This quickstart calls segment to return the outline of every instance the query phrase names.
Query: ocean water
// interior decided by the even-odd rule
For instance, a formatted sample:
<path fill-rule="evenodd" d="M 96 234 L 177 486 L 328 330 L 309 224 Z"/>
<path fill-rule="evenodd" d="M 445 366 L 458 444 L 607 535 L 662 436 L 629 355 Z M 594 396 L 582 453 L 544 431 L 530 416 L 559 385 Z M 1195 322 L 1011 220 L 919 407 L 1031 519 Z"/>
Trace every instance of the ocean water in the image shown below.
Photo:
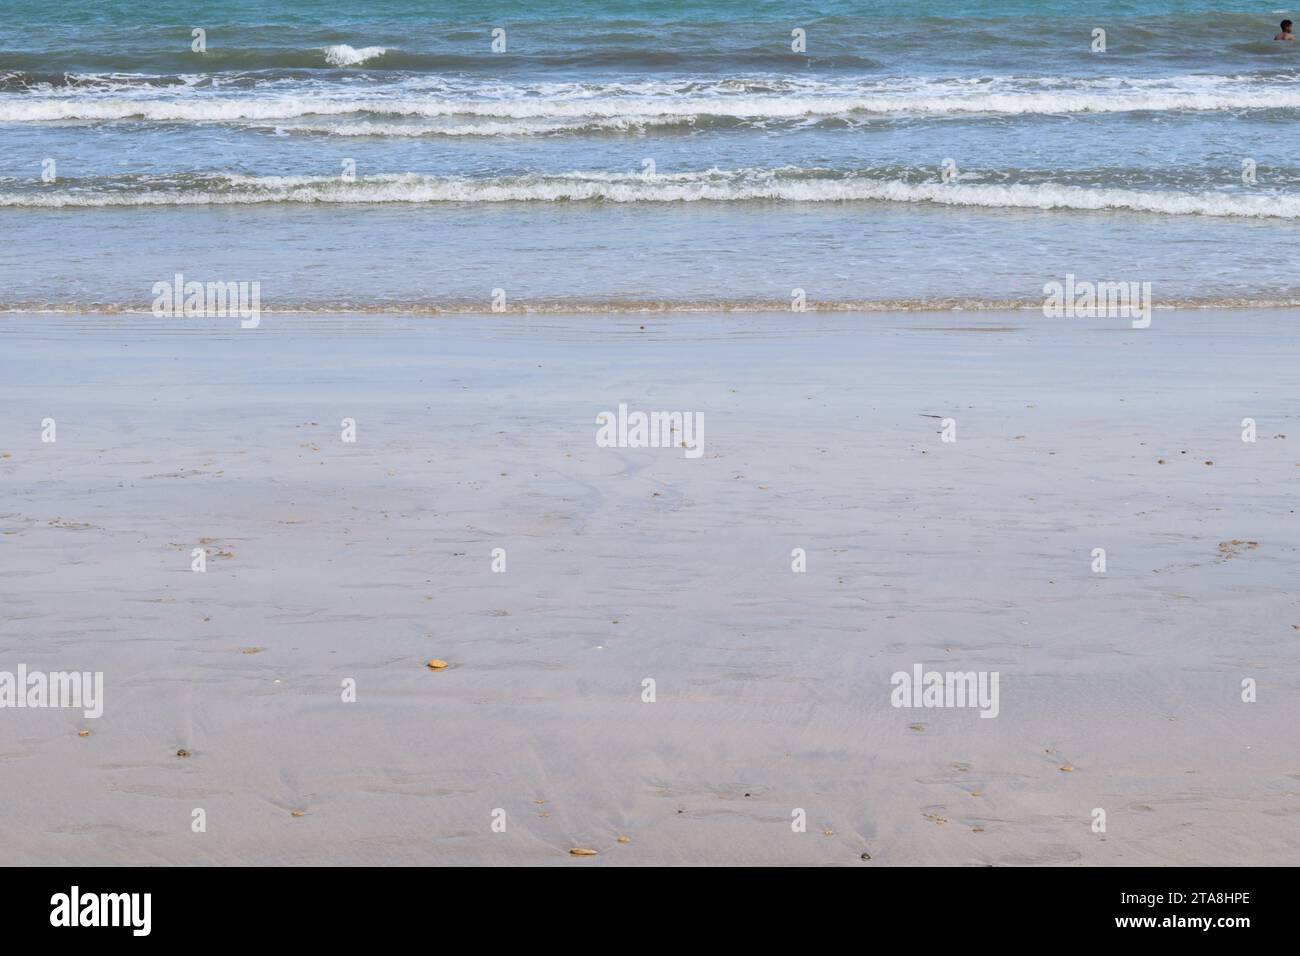
<path fill-rule="evenodd" d="M 202 281 L 260 281 L 265 310 L 482 310 L 500 288 L 511 310 L 788 308 L 795 288 L 818 308 L 1039 306 L 1044 283 L 1064 278 L 1151 282 L 1157 303 L 1256 306 L 1300 303 L 1300 43 L 1272 42 L 1284 3 L 1013 0 L 886 2 L 413 2 L 171 2 L 0 0 L 0 309 L 148 310 L 153 284 L 179 274 Z M 1096 29 L 1105 30 L 1105 52 L 1092 50 Z M 493 51 L 493 30 L 504 30 L 504 51 Z"/>

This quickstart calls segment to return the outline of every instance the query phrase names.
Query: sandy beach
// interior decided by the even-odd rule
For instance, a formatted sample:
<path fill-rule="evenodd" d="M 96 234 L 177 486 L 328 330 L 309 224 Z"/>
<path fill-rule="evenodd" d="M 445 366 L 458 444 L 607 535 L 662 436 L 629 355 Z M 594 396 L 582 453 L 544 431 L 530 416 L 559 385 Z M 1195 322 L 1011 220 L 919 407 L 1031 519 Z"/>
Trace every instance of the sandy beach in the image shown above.
<path fill-rule="evenodd" d="M 103 672 L 103 716 L 60 707 L 0 711 L 0 864 L 507 864 L 1094 865 L 1295 863 L 1300 839 L 1300 619 L 1296 508 L 1300 458 L 1300 377 L 1293 310 L 1160 312 L 1146 331 L 1119 320 L 1049 320 L 1031 312 L 987 313 L 410 317 L 267 315 L 255 331 L 228 320 L 18 314 L 0 318 L 0 374 L 7 413 L 0 427 L 0 669 Z M 1000 674 L 999 712 L 891 707 L 891 674 L 918 666 Z M 704 453 L 693 461 L 676 448 L 597 448 L 596 415 L 619 406 L 702 414 Z M 1242 441 L 1243 418 L 1256 420 L 1257 442 Z M 1106 549 L 1106 572 L 1093 572 L 1093 548 Z"/>

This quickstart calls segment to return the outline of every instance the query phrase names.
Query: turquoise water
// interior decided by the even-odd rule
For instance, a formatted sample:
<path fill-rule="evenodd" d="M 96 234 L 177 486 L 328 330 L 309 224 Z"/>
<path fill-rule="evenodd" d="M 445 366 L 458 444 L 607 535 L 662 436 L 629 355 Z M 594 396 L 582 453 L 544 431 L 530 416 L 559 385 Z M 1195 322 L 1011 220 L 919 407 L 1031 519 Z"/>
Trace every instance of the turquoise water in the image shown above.
<path fill-rule="evenodd" d="M 0 308 L 148 308 L 151 284 L 174 274 L 261 281 L 267 308 L 480 309 L 494 288 L 507 289 L 511 307 L 602 309 L 787 307 L 795 287 L 826 307 L 1038 304 L 1043 284 L 1063 276 L 1152 281 L 1157 302 L 1248 305 L 1300 302 L 1291 264 L 1300 260 L 1300 44 L 1274 43 L 1280 4 L 990 2 L 934 3 L 498 3 L 28 2 L 0 2 L 0 226 L 11 254 L 0 260 Z M 1094 29 L 1106 31 L 1106 51 L 1092 50 Z M 203 51 L 192 50 L 194 28 L 205 30 Z M 505 50 L 492 50 L 495 28 L 504 29 Z"/>

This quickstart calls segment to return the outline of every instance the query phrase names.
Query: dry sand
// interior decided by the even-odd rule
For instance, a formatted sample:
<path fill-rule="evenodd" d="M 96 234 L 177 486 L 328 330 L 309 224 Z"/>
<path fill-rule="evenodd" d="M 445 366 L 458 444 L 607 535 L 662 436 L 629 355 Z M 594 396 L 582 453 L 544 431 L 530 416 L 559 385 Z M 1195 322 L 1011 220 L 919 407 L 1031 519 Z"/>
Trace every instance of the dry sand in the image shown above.
<path fill-rule="evenodd" d="M 5 864 L 936 864 L 1294 864 L 1300 861 L 1300 568 L 1296 513 L 1300 475 L 1300 383 L 1295 312 L 1159 313 L 1145 332 L 1121 320 L 1050 320 L 1026 314 L 537 317 L 266 317 L 257 331 L 224 320 L 0 316 L 0 667 L 104 672 L 104 716 L 63 709 L 0 709 L 0 863 Z M 706 420 L 705 453 L 595 447 L 595 415 L 624 401 L 634 409 L 700 411 Z M 1000 713 L 890 707 L 890 674 L 914 666 L 1000 672 Z M 189 570 L 193 547 L 209 549 L 207 573 Z M 957 420 L 957 442 L 940 442 L 941 417 Z M 808 572 L 791 573 L 791 549 L 807 549 Z M 357 420 L 357 443 L 340 441 L 341 419 Z M 1090 571 L 1094 547 L 1107 549 L 1107 573 Z M 491 572 L 492 548 L 506 548 L 507 572 Z M 1240 440 L 1244 417 L 1258 421 L 1258 442 Z M 57 420 L 57 442 L 40 442 L 44 418 Z M 794 808 L 806 810 L 807 833 L 791 832 Z M 1243 679 L 1257 681 L 1258 701 L 1242 702 Z M 1106 833 L 1092 831 L 1094 807 L 1107 811 Z M 642 702 L 643 679 L 656 681 L 656 702 Z"/>

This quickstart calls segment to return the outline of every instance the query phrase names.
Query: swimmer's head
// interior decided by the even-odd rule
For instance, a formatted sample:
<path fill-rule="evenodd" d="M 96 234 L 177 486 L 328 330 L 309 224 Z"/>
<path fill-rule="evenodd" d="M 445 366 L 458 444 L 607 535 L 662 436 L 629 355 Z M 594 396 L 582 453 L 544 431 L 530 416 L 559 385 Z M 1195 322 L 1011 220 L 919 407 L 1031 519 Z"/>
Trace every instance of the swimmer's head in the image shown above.
<path fill-rule="evenodd" d="M 1281 22 L 1280 26 L 1282 33 L 1292 33 L 1292 22 L 1289 18 Z"/>

